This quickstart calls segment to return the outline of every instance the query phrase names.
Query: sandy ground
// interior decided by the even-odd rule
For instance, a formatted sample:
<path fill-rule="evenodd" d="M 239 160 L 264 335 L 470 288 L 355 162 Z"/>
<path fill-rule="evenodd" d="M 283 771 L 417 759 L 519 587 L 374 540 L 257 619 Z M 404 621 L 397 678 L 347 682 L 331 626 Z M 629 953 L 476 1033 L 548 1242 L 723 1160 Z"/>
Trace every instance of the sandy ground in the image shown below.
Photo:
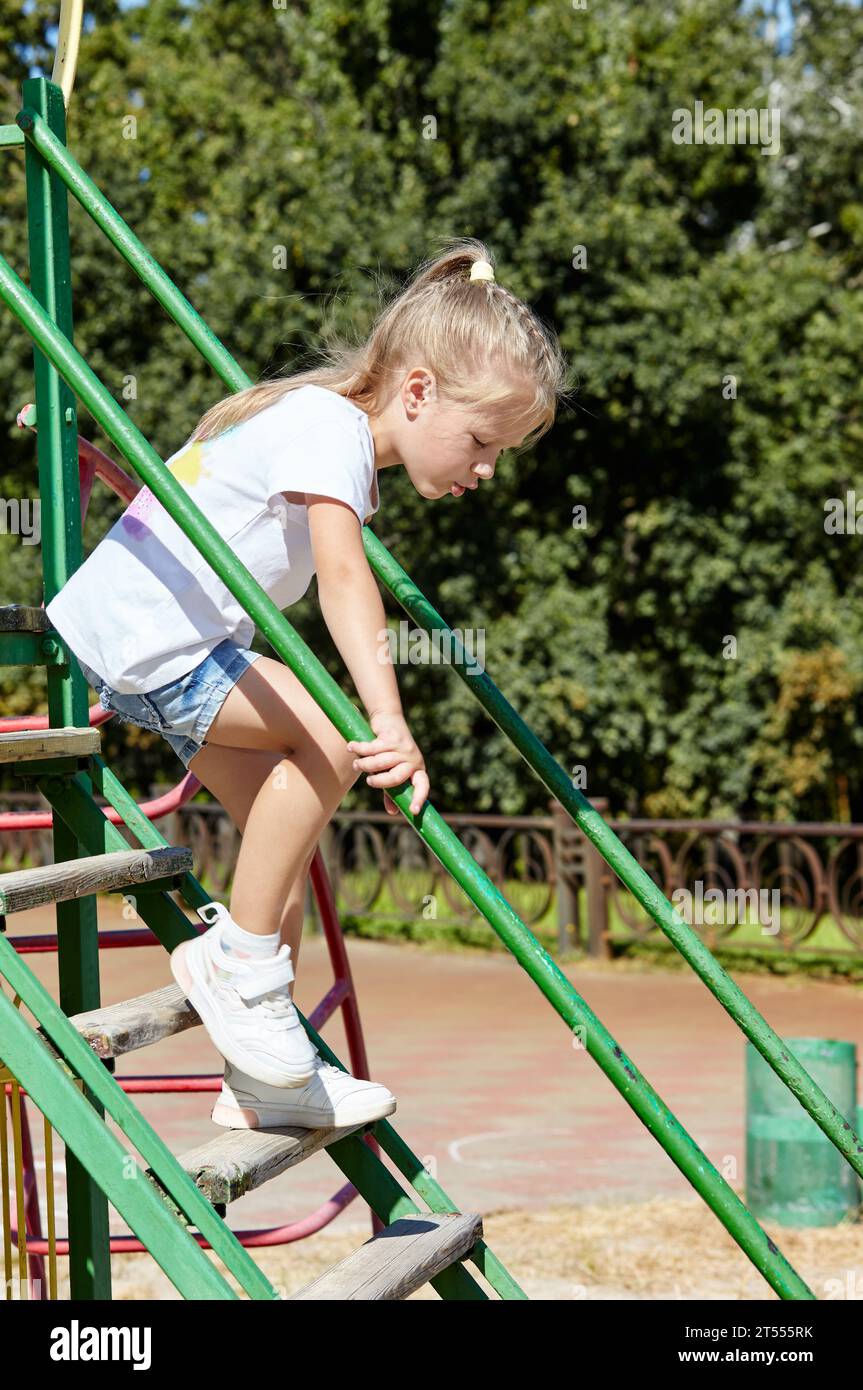
<path fill-rule="evenodd" d="M 777 1298 L 710 1211 L 696 1199 L 655 1199 L 642 1203 L 485 1212 L 483 1237 L 531 1300 L 571 1301 L 620 1300 L 738 1301 Z M 818 1299 L 860 1300 L 863 1296 L 863 1251 L 859 1225 L 851 1224 L 824 1230 L 792 1231 L 764 1222 L 783 1254 Z M 366 1231 L 336 1227 L 288 1247 L 253 1251 L 255 1260 L 286 1298 L 356 1249 L 368 1235 Z M 114 1257 L 113 1294 L 116 1300 L 179 1300 L 180 1296 L 148 1255 L 133 1254 Z M 428 1285 L 411 1297 L 417 1300 L 438 1300 L 438 1294 Z M 470 1263 L 466 1267 L 493 1299 L 497 1297 Z M 61 1278 L 60 1297 L 68 1297 L 68 1286 Z"/>

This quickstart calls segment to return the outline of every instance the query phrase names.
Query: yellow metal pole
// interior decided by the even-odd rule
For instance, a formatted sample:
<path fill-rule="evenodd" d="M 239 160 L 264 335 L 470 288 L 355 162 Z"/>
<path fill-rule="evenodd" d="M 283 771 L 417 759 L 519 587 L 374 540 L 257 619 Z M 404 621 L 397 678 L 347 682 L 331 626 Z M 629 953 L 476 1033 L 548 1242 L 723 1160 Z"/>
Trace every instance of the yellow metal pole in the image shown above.
<path fill-rule="evenodd" d="M 61 0 L 61 9 L 59 23 L 59 33 L 51 81 L 62 88 L 64 104 L 67 110 L 76 75 L 80 40 L 83 18 L 83 0 Z"/>
<path fill-rule="evenodd" d="M 2 1204 L 4 1261 L 4 1286 L 6 1299 L 11 1298 L 12 1274 L 11 1220 L 8 1150 L 8 1133 L 6 1113 L 6 1085 L 11 1085 L 14 1079 L 10 1071 L 4 1066 L 0 1065 L 0 1198 Z"/>
<path fill-rule="evenodd" d="M 47 1220 L 49 1251 L 48 1260 L 49 1282 L 49 1299 L 57 1300 L 57 1256 L 56 1252 L 55 1179 L 53 1161 L 53 1129 L 47 1117 L 43 1116 L 44 1124 L 44 1146 L 45 1152 Z"/>

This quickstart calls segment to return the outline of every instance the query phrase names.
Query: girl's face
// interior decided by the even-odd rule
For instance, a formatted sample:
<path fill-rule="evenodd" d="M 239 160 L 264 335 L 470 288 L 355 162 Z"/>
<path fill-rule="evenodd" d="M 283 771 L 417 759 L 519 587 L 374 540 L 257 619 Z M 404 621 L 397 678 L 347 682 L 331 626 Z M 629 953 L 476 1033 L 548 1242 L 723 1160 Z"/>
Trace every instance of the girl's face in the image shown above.
<path fill-rule="evenodd" d="M 388 442 L 397 455 L 392 461 L 402 463 L 418 493 L 431 501 L 449 495 L 460 497 L 493 478 L 500 452 L 520 446 L 529 429 L 512 423 L 525 420 L 529 402 L 515 395 L 495 411 L 483 410 L 481 396 L 475 407 L 454 404 L 438 397 L 432 372 L 417 368 L 404 381 L 401 389 L 387 409 L 391 414 Z"/>

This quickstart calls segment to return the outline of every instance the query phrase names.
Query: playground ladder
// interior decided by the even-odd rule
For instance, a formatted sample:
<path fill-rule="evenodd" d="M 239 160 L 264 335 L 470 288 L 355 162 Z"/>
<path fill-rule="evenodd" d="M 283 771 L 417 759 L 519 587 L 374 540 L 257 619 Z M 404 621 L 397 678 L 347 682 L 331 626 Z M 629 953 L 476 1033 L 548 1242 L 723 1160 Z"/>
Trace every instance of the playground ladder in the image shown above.
<path fill-rule="evenodd" d="M 18 1091 L 22 1085 L 82 1164 L 114 1181 L 99 1184 L 186 1297 L 232 1297 L 195 1243 L 199 1264 L 190 1259 L 183 1223 L 195 1221 L 250 1297 L 279 1297 L 220 1218 L 229 1204 L 323 1149 L 338 1146 L 343 1170 L 366 1187 L 379 1214 L 390 1222 L 358 1251 L 292 1297 L 307 1299 L 403 1298 L 431 1281 L 445 1297 L 469 1297 L 470 1281 L 462 1287 L 452 1268 L 482 1244 L 482 1218 L 448 1209 L 424 1212 L 416 1208 L 384 1169 L 371 1180 L 363 1162 L 371 1149 L 347 1141 L 374 1131 L 374 1124 L 314 1129 L 222 1130 L 214 1139 L 174 1159 L 102 1065 L 201 1023 L 179 986 L 173 985 L 112 1005 L 64 1017 L 7 940 L 0 939 L 0 970 L 41 1024 L 34 1036 L 0 988 L 0 1052 L 13 1067 Z M 100 811 L 101 826 L 91 817 L 77 826 L 83 842 L 121 843 L 124 848 L 0 876 L 0 927 L 5 931 L 6 915 L 48 903 L 73 905 L 98 893 L 134 888 L 138 914 L 147 921 L 158 900 L 174 909 L 176 941 L 194 932 L 168 894 L 191 877 L 192 853 L 181 846 L 129 851 L 120 833 Z M 98 783 L 102 769 L 99 729 L 67 727 L 0 734 L 0 763 L 37 782 L 60 818 L 78 805 L 72 788 L 81 789 L 85 773 Z M 118 1179 L 116 1141 L 97 1121 L 85 1097 L 57 1084 L 56 1068 L 69 1063 L 151 1165 L 144 1171 L 150 1185 Z M 42 609 L 0 609 L 0 631 L 45 630 L 47 621 Z M 173 1219 L 174 1230 L 154 1237 L 153 1225 L 160 1201 Z M 329 1061 L 338 1061 L 307 1022 L 306 1026 Z M 17 1035 L 24 1051 L 13 1051 Z M 19 1256 L 23 1253 L 19 1215 Z"/>
<path fill-rule="evenodd" d="M 16 127 L 0 127 L 0 146 L 25 143 L 33 292 L 0 256 L 0 296 L 34 339 L 41 495 L 48 511 L 44 556 L 46 591 L 53 596 L 81 561 L 77 470 L 73 466 L 74 391 L 272 645 L 347 740 L 372 738 L 369 726 L 111 396 L 72 344 L 67 203 L 63 188 L 72 193 L 231 390 L 251 384 L 247 376 L 65 148 L 65 112 L 59 87 L 40 78 L 27 81 Z M 568 1026 L 780 1297 L 800 1300 L 815 1296 L 429 802 L 415 818 L 409 810 L 411 787 L 391 794 L 401 812 L 475 905 Z M 363 539 L 374 572 L 421 627 L 447 633 L 457 673 L 576 823 L 857 1173 L 863 1176 L 863 1147 L 854 1131 L 558 764 L 463 648 L 445 622 L 367 527 Z M 58 923 L 69 908 L 67 995 L 59 1010 L 0 937 L 0 974 L 4 974 L 59 1048 L 110 1115 L 121 1109 L 113 1085 L 68 1017 L 97 1007 L 98 978 L 91 899 L 58 905 Z M 93 749 L 75 772 L 67 756 L 58 758 L 38 783 L 55 810 L 55 840 L 67 861 L 77 858 L 80 846 L 92 854 L 119 848 L 90 791 L 94 783 L 147 848 L 169 848 Z M 47 666 L 50 720 L 77 737 L 88 712 L 83 678 L 57 634 L 32 634 L 10 658 Z M 417 1213 L 410 1198 L 357 1134 L 327 1145 L 327 1151 L 385 1221 Z M 454 1206 L 385 1120 L 373 1126 L 378 1143 L 433 1211 L 455 1213 Z M 142 895 L 141 914 L 169 950 L 192 929 L 177 905 L 162 892 Z M 524 1296 L 480 1240 L 468 1256 L 503 1298 Z M 487 1297 L 459 1262 L 432 1281 L 445 1298 Z M 3 1007 L 0 993 L 0 1054 L 24 1067 L 31 1050 Z M 79 1189 L 84 1223 L 79 1233 L 84 1247 L 97 1231 L 98 1204 L 84 1174 Z M 194 1206 L 182 1181 L 189 1176 L 167 1153 L 160 1155 L 171 1194 Z M 35 1100 L 48 1088 L 44 1053 L 28 1071 Z M 80 1098 L 74 1084 L 65 1088 L 60 1085 L 56 1112 L 62 1120 Z M 200 885 L 186 872 L 177 887 L 190 906 L 202 901 Z M 310 1027 L 310 1035 L 328 1060 L 336 1060 Z M 0 656 L 13 650 L 0 633 Z M 161 1143 L 150 1131 L 147 1147 Z M 137 1134 L 144 1120 L 134 1111 Z"/>

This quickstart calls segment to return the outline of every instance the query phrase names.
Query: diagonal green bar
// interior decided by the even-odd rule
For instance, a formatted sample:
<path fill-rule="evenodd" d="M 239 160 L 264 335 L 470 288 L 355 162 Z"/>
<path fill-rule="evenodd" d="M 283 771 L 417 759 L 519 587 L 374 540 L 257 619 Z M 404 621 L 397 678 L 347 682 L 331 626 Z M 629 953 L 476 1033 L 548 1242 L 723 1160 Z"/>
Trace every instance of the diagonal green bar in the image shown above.
<path fill-rule="evenodd" d="M 36 110 L 25 106 L 15 119 L 21 130 L 63 181 L 67 188 L 122 255 L 165 310 L 180 325 L 193 344 L 223 379 L 228 380 L 235 387 L 251 384 L 228 351 L 78 163 Z"/>
<path fill-rule="evenodd" d="M 676 1118 L 625 1054 L 430 803 L 415 818 L 409 811 L 413 788 L 407 783 L 389 795 L 533 979 L 571 1029 L 583 1029 L 587 1049 L 638 1116 L 713 1210 L 772 1287 L 784 1298 L 810 1298 L 814 1296 Z M 155 453 L 73 346 L 54 325 L 5 260 L 0 255 L 0 295 L 26 327 L 44 353 L 79 395 L 108 435 L 186 533 L 346 740 L 371 740 L 372 730 L 322 665 Z"/>
<path fill-rule="evenodd" d="M 149 1180 L 137 1171 L 133 1182 L 126 1176 L 129 1155 L 71 1080 L 67 1086 L 60 1076 L 60 1065 L 0 989 L 0 997 L 12 1012 L 26 1035 L 22 1035 L 5 1010 L 0 1013 L 0 1054 L 79 1158 L 91 1171 L 103 1190 L 179 1289 L 177 1253 L 184 1235 L 194 1249 L 182 1251 L 202 1286 L 209 1281 L 203 1266 L 217 1273 L 201 1247 L 170 1211 Z M 209 1242 L 213 1250 L 252 1298 L 272 1300 L 280 1296 L 175 1157 L 144 1118 L 8 940 L 0 934 L 0 975 L 4 976 L 54 1044 L 147 1163 L 184 1216 Z M 96 1142 L 96 1135 L 112 1140 L 108 1150 Z M 228 1285 L 228 1291 L 209 1296 L 236 1297 Z M 212 1289 L 225 1284 L 221 1274 Z M 110 1157 L 111 1163 L 99 1163 L 100 1156 Z M 57 1083 L 43 1079 L 47 1072 Z"/>
<path fill-rule="evenodd" d="M 400 565 L 368 528 L 363 529 L 365 551 L 377 576 L 414 621 L 427 630 L 440 631 L 446 638 L 441 647 L 453 654 L 452 666 L 486 711 L 639 902 L 854 1169 L 863 1177 L 863 1146 L 853 1129 L 743 992 L 722 967 L 641 866 L 499 690 L 464 648 L 459 638 Z"/>
<path fill-rule="evenodd" d="M 237 1296 L 191 1235 L 176 1218 L 135 1163 L 133 1156 L 122 1146 L 43 1042 L 0 988 L 0 1056 L 46 1118 L 93 1177 L 136 1235 L 144 1242 L 169 1279 L 185 1298 L 233 1299 Z"/>
<path fill-rule="evenodd" d="M 774 1031 L 683 920 L 600 815 L 583 796 L 486 674 L 470 675 L 464 670 L 464 653 L 456 669 L 517 749 L 665 934 L 856 1171 L 863 1177 L 863 1150 L 858 1137 Z M 252 382 L 88 176 L 37 113 L 26 107 L 18 116 L 19 125 L 151 291 L 228 387 L 238 391 Z M 446 623 L 368 527 L 362 529 L 366 553 L 376 575 L 420 625 L 449 633 Z M 456 654 L 461 645 L 453 638 Z"/>
<path fill-rule="evenodd" d="M 428 1171 L 387 1119 L 375 1123 L 374 1132 L 380 1146 L 410 1183 L 417 1193 L 424 1198 L 434 1212 L 458 1212 L 458 1208 Z M 486 1244 L 484 1240 L 480 1240 L 469 1257 L 488 1281 L 506 1299 L 526 1299 L 527 1297 L 497 1256 Z"/>
<path fill-rule="evenodd" d="M 377 1199 L 370 1202 L 376 1213 L 387 1225 L 408 1214 L 425 1215 L 368 1145 L 362 1142 L 356 1142 L 356 1136 L 349 1136 L 328 1146 L 328 1153 L 352 1184 L 365 1196 L 367 1192 L 377 1193 Z M 475 1249 L 443 1270 L 429 1281 L 443 1299 L 465 1301 L 490 1301 L 488 1295 L 464 1266 L 462 1260 L 472 1259 L 483 1266 L 475 1251 L 483 1242 L 477 1242 Z M 508 1283 L 498 1290 L 504 1299 L 525 1298 L 524 1294 L 510 1278 Z M 436 1211 L 456 1211 L 448 1201 L 445 1206 L 432 1207 Z M 379 1123 L 372 1127 L 377 1138 Z"/>

